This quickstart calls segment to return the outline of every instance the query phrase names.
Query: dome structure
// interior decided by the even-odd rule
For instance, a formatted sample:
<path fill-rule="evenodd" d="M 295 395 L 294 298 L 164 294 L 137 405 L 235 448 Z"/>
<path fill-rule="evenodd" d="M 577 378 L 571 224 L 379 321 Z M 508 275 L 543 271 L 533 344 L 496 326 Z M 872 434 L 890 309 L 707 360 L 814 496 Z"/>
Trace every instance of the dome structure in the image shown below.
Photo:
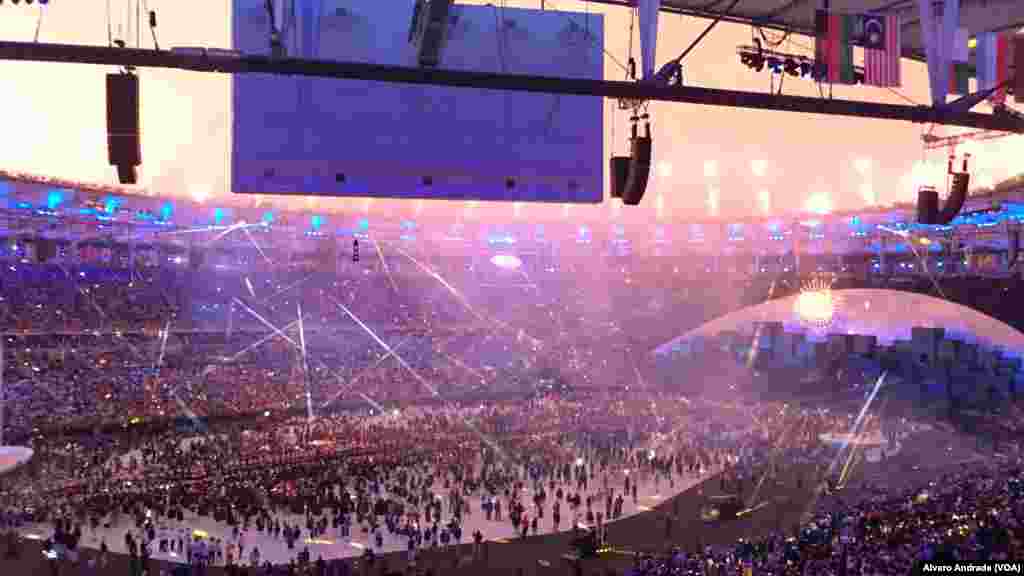
<path fill-rule="evenodd" d="M 656 349 L 654 354 L 666 354 L 678 347 L 679 343 L 698 338 L 708 338 L 727 331 L 747 332 L 756 322 L 782 322 L 786 331 L 803 332 L 811 339 L 821 339 L 829 333 L 875 335 L 880 343 L 888 344 L 898 340 L 910 340 L 913 327 L 943 328 L 947 338 L 1003 350 L 1010 357 L 1024 357 L 1024 334 L 1004 322 L 959 304 L 919 293 L 880 289 L 846 289 L 803 293 L 762 303 L 722 316 L 682 335 Z"/>

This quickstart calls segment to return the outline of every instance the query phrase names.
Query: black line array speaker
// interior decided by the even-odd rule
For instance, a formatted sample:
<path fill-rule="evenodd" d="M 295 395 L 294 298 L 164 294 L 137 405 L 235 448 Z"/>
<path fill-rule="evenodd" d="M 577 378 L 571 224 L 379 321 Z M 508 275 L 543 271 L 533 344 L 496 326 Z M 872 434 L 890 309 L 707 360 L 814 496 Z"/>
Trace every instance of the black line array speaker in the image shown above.
<path fill-rule="evenodd" d="M 117 168 L 120 184 L 134 184 L 137 180 L 137 168 L 141 163 L 140 113 L 139 98 L 139 80 L 136 75 L 127 73 L 107 74 L 106 81 L 107 127 L 108 139 L 108 154 L 109 164 Z"/>
<path fill-rule="evenodd" d="M 939 201 L 939 194 L 934 188 L 928 187 L 919 188 L 917 203 L 917 220 L 919 224 L 931 225 L 936 223 L 938 219 Z"/>
<path fill-rule="evenodd" d="M 44 263 L 56 257 L 57 250 L 56 241 L 51 239 L 41 238 L 36 240 L 36 258 L 38 263 Z"/>
<path fill-rule="evenodd" d="M 610 160 L 610 189 L 612 198 L 622 198 L 628 180 L 631 158 L 627 156 L 613 156 Z"/>
<path fill-rule="evenodd" d="M 953 157 L 950 158 L 948 173 L 953 177 L 949 195 L 944 204 L 940 207 L 938 193 L 932 188 L 923 188 L 918 191 L 917 220 L 919 224 L 932 224 L 947 225 L 955 219 L 962 209 L 966 200 L 970 179 L 968 168 L 968 156 L 965 156 L 960 173 L 953 170 Z"/>
<path fill-rule="evenodd" d="M 963 207 L 966 200 L 970 179 L 969 175 L 966 171 L 966 162 L 965 160 L 964 172 L 954 173 L 949 195 L 945 203 L 939 211 L 938 218 L 936 223 L 944 225 L 949 224 L 959 214 Z"/>
<path fill-rule="evenodd" d="M 630 165 L 626 185 L 622 195 L 622 202 L 627 205 L 638 205 L 643 197 L 647 186 L 652 156 L 652 141 L 649 126 L 645 130 L 645 136 L 635 136 L 630 140 L 631 148 Z"/>

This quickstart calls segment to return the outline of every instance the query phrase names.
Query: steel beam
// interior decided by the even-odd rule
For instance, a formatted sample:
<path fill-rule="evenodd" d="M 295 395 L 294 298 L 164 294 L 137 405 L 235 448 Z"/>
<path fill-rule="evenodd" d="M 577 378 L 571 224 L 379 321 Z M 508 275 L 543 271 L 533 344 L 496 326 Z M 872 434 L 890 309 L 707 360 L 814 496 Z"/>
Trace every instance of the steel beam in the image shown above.
<path fill-rule="evenodd" d="M 256 73 L 485 89 L 684 103 L 713 106 L 745 108 L 953 125 L 986 130 L 1024 133 L 1024 121 L 1016 118 L 969 112 L 955 112 L 927 106 L 910 106 L 692 87 L 670 87 L 633 82 L 492 73 L 471 71 L 428 69 L 366 63 L 296 59 L 274 59 L 263 56 L 185 54 L 155 50 L 18 42 L 0 42 L 0 60 L 76 63 L 99 65 L 166 68 L 219 73 Z"/>

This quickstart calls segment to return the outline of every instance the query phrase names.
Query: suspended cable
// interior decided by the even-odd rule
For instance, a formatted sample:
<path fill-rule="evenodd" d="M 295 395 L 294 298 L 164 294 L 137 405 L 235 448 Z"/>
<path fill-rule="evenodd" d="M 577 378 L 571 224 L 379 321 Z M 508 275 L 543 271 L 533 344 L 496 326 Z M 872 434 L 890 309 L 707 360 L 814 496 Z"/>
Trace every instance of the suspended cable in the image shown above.
<path fill-rule="evenodd" d="M 604 46 L 603 42 L 599 42 L 597 38 L 587 32 L 586 31 L 586 36 L 592 45 L 599 47 L 604 55 L 606 57 L 622 70 L 628 70 L 627 66 L 625 65 L 612 55 Z M 586 30 L 585 27 L 581 26 L 577 21 L 570 16 L 566 15 L 564 17 L 577 27 Z M 551 4 L 554 10 L 558 11 L 560 9 L 550 0 L 546 0 L 546 2 Z"/>
<path fill-rule="evenodd" d="M 107 35 L 108 33 L 108 46 L 113 47 L 112 17 L 111 10 L 111 0 L 107 0 L 106 5 Z"/>
<path fill-rule="evenodd" d="M 36 25 L 34 36 L 34 42 L 38 43 L 42 23 L 45 11 L 41 5 L 39 8 L 39 14 Z"/>
<path fill-rule="evenodd" d="M 492 4 L 491 6 L 494 12 L 495 21 L 496 43 L 500 66 L 503 73 L 507 73 L 504 47 L 503 37 L 504 39 L 504 20 L 503 9 L 499 12 L 498 6 Z"/>
<path fill-rule="evenodd" d="M 636 80 L 636 62 L 633 55 L 634 31 L 638 8 L 631 8 L 630 13 L 629 41 L 627 51 L 627 61 L 626 80 Z"/>
<path fill-rule="evenodd" d="M 716 27 L 725 15 L 729 13 L 739 4 L 740 0 L 733 0 L 727 8 L 719 14 L 716 17 L 691 43 L 680 55 L 680 56 L 669 62 L 681 63 L 684 58 Z"/>

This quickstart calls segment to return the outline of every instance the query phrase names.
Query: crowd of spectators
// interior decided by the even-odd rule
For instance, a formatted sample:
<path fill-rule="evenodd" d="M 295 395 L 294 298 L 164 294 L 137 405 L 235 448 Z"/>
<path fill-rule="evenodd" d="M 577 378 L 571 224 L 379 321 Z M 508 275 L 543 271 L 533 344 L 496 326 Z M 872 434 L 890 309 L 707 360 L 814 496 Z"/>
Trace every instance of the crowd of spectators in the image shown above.
<path fill-rule="evenodd" d="M 904 490 L 867 486 L 852 498 L 843 491 L 832 492 L 821 499 L 813 516 L 794 534 L 777 533 L 755 542 L 739 541 L 734 546 L 675 552 L 665 556 L 639 558 L 632 576 L 718 575 L 733 574 L 748 568 L 756 574 L 836 576 L 842 574 L 862 574 L 868 576 L 905 576 L 920 573 L 926 563 L 943 566 L 1004 562 L 1021 557 L 1024 532 L 1021 492 L 1024 487 L 1024 467 L 1015 459 L 1010 461 L 964 464 L 949 470 L 934 479 Z"/>
<path fill-rule="evenodd" d="M 461 533 L 462 518 L 473 513 L 503 519 L 521 536 L 571 527 L 581 522 L 596 529 L 637 505 L 637 486 L 652 482 L 682 487 L 684 479 L 724 470 L 733 480 L 752 477 L 778 449 L 794 459 L 813 459 L 823 453 L 813 434 L 845 428 L 849 420 L 777 406 L 708 404 L 680 397 L 590 396 L 540 396 L 527 401 L 433 407 L 410 407 L 400 412 L 325 415 L 310 423 L 304 418 L 269 419 L 216 427 L 201 435 L 183 435 L 173 431 L 137 438 L 116 437 L 69 443 L 12 477 L 3 502 L 23 521 L 61 526 L 61 534 L 107 527 L 128 527 L 134 547 L 125 539 L 124 550 L 139 557 L 177 549 L 181 555 L 195 553 L 184 537 L 201 518 L 214 519 L 232 537 L 204 541 L 203 547 L 235 547 L 204 562 L 221 564 L 243 558 L 244 534 L 254 529 L 287 545 L 290 558 L 310 560 L 300 543 L 328 532 L 342 536 L 358 530 L 376 539 L 378 551 L 398 545 L 414 550 L 466 541 L 475 535 Z M 104 546 L 121 546 L 105 539 Z"/>
<path fill-rule="evenodd" d="M 646 287 L 624 275 L 596 298 L 572 282 L 545 287 L 527 304 L 506 302 L 521 318 L 500 317 L 508 292 L 472 294 L 478 308 L 430 275 L 376 273 L 353 277 L 279 270 L 251 276 L 165 267 L 122 268 L 19 264 L 0 281 L 0 327 L 4 330 L 5 441 L 31 444 L 38 458 L 5 480 L 0 496 L 6 526 L 25 523 L 52 525 L 51 544 L 70 558 L 86 533 L 121 530 L 131 536 L 101 543 L 146 562 L 149 555 L 173 552 L 196 564 L 266 564 L 244 536 L 252 530 L 286 545 L 291 562 L 315 564 L 302 542 L 325 534 L 361 531 L 381 542 L 369 552 L 399 545 L 415 549 L 476 539 L 461 531 L 465 514 L 496 516 L 523 535 L 583 523 L 597 527 L 623 513 L 641 480 L 675 483 L 714 471 L 741 482 L 789 464 L 829 461 L 821 436 L 853 429 L 857 413 L 802 410 L 771 402 L 721 402 L 658 392 L 645 385 L 634 352 L 644 346 L 638 334 L 666 329 L 664 340 L 680 331 L 678 310 L 687 310 L 696 324 L 711 312 Z M 1017 551 L 1020 468 L 1005 464 L 952 472 L 939 482 L 903 492 L 871 485 L 823 498 L 814 517 L 800 530 L 725 549 L 692 550 L 641 562 L 638 575 L 720 573 L 750 564 L 756 573 L 838 575 L 842 564 L 866 574 L 903 574 L 923 558 L 1001 559 Z M 195 541 L 191 527 L 202 517 L 225 527 L 222 534 Z M 871 417 L 865 429 L 882 425 Z"/>

